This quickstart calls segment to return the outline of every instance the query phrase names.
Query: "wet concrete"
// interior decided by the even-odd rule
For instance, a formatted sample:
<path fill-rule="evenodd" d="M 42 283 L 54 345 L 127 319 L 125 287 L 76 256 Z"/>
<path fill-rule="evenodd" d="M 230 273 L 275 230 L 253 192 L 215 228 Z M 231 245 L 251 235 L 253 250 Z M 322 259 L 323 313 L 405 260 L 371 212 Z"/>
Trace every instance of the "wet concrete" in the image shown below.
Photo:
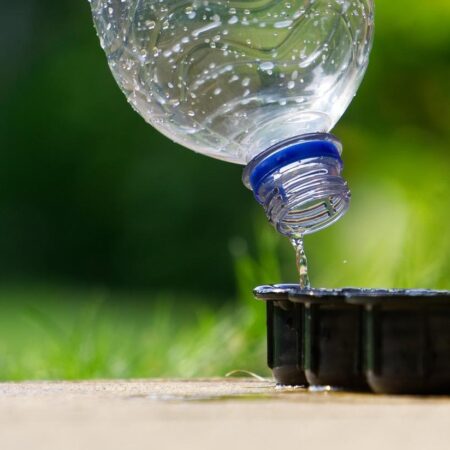
<path fill-rule="evenodd" d="M 36 382 L 0 384 L 0 444 L 2 449 L 64 450 L 167 449 L 265 449 L 365 449 L 448 449 L 450 445 L 450 398 L 385 397 L 368 394 L 356 394 L 325 392 L 311 392 L 301 389 L 277 389 L 272 382 L 246 379 L 214 380 L 157 380 L 74 382 Z"/>

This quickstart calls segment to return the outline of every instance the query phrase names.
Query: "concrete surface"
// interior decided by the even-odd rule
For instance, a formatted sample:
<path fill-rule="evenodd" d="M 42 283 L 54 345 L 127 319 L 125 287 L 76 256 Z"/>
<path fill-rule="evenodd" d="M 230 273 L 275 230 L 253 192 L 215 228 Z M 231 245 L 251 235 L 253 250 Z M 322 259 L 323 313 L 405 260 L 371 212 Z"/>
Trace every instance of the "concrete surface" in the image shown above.
<path fill-rule="evenodd" d="M 0 384 L 0 450 L 26 449 L 39 450 L 116 450 L 153 449 L 158 450 L 193 449 L 197 450 L 262 449 L 343 449 L 384 450 L 388 449 L 429 450 L 450 449 L 450 398 L 387 397 L 361 394 L 357 395 L 327 392 L 311 393 L 301 389 L 291 390 L 277 390 L 272 382 L 246 379 L 222 380 L 160 380 L 77 382 L 33 382 Z"/>

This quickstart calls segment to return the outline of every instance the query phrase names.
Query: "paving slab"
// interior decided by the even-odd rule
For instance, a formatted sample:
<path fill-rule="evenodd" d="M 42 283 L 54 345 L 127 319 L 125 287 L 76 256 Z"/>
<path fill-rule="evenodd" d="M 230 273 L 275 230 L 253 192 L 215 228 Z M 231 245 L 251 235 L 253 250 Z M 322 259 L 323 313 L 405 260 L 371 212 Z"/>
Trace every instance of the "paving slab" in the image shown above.
<path fill-rule="evenodd" d="M 0 383 L 0 448 L 6 450 L 26 449 L 41 450 L 132 450 L 137 449 L 174 450 L 285 449 L 293 449 L 373 450 L 388 449 L 429 450 L 450 449 L 450 397 L 401 397 L 329 392 L 310 392 L 304 389 L 278 389 L 272 381 L 245 379 L 196 380 L 142 380 L 118 381 Z"/>

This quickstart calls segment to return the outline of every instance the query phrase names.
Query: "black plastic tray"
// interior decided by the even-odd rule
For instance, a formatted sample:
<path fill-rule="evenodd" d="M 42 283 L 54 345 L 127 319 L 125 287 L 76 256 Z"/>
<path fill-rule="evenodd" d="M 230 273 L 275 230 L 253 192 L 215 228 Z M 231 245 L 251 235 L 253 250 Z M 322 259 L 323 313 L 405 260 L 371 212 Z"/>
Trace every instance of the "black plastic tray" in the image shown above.
<path fill-rule="evenodd" d="M 349 288 L 329 290 L 321 289 L 301 290 L 298 285 L 259 286 L 254 292 L 256 299 L 267 301 L 268 363 L 278 383 L 288 385 L 331 386 L 337 388 L 360 391 L 369 390 L 379 393 L 402 394 L 450 394 L 450 291 L 412 290 L 377 290 Z"/>

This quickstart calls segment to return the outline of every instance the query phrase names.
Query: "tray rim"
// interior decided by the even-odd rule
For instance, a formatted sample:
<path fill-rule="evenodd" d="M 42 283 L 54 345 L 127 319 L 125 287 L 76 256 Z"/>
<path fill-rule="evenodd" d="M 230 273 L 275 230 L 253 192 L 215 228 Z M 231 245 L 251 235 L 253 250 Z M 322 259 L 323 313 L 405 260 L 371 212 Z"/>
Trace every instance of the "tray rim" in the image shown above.
<path fill-rule="evenodd" d="M 298 285 L 294 284 L 277 284 L 273 285 L 265 285 L 259 286 L 253 290 L 254 295 L 257 300 L 264 301 L 289 301 L 294 303 L 315 304 L 344 305 L 342 304 L 366 306 L 386 305 L 407 307 L 406 306 L 450 306 L 450 291 L 443 290 L 421 289 L 377 289 L 348 287 L 333 289 L 300 289 Z"/>

